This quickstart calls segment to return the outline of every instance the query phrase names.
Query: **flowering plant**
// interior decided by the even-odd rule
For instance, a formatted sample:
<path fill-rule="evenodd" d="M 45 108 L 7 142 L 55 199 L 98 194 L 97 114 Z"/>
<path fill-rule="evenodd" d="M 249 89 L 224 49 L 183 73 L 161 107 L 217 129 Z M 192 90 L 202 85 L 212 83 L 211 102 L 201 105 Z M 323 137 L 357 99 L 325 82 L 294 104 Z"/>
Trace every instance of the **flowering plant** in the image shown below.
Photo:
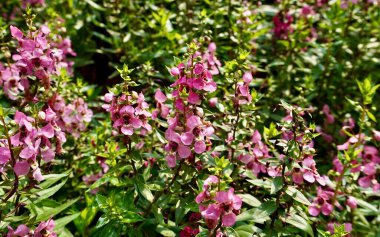
<path fill-rule="evenodd" d="M 378 31 L 379 1 L 370 0 L 324 1 L 230 1 L 178 2 L 158 0 L 145 2 L 76 0 L 11 0 L 0 3 L 0 195 L 0 235 L 9 237 L 76 236 L 178 236 L 182 237 L 263 236 L 379 236 L 380 179 L 379 126 L 380 109 L 378 104 L 380 41 Z"/>

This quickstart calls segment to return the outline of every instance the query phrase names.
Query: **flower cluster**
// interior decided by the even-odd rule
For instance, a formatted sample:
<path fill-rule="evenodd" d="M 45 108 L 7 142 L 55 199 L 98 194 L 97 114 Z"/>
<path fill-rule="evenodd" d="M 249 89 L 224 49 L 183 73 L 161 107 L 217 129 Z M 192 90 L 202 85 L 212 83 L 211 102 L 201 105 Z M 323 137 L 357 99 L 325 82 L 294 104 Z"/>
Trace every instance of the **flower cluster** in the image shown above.
<path fill-rule="evenodd" d="M 324 190 L 320 187 L 318 187 L 317 193 L 317 197 L 316 197 L 311 205 L 308 209 L 310 215 L 314 216 L 318 216 L 322 211 L 322 214 L 326 216 L 330 215 L 333 210 L 333 205 L 332 200 L 334 196 L 334 192 L 330 191 Z"/>
<path fill-rule="evenodd" d="M 188 226 L 185 226 L 183 230 L 180 232 L 179 237 L 194 237 L 199 233 L 199 229 L 194 229 Z"/>
<path fill-rule="evenodd" d="M 201 154 L 206 151 L 207 147 L 207 143 L 211 143 L 208 138 L 214 133 L 214 130 L 210 123 L 202 121 L 200 117 L 195 115 L 192 115 L 186 119 L 186 123 L 182 124 L 178 116 L 174 118 L 168 120 L 169 126 L 165 133 L 165 138 L 170 142 L 165 146 L 165 150 L 170 153 L 165 157 L 169 167 L 174 167 L 176 164 L 177 154 L 180 159 L 188 158 L 193 154 L 191 149 L 193 146 L 195 154 Z M 183 131 L 180 133 L 176 132 L 179 130 Z"/>
<path fill-rule="evenodd" d="M 306 111 L 296 106 L 291 111 L 287 110 L 287 115 L 283 119 L 284 122 L 281 128 L 283 141 L 282 141 L 287 147 L 292 139 L 299 147 L 299 151 L 291 156 L 291 158 L 294 162 L 292 169 L 284 173 L 287 175 L 291 175 L 293 182 L 298 185 L 303 184 L 305 180 L 309 183 L 314 183 L 316 180 L 320 185 L 325 186 L 326 184 L 324 177 L 320 176 L 316 167 L 316 163 L 314 159 L 315 154 L 313 137 L 311 134 L 313 133 L 313 129 L 307 127 L 304 123 L 304 118 Z M 293 127 L 293 122 L 300 124 L 300 127 Z M 309 111 L 313 110 L 312 108 L 308 108 Z M 287 153 L 287 150 L 284 152 Z"/>
<path fill-rule="evenodd" d="M 248 150 L 248 154 L 240 154 L 237 158 L 238 160 L 242 162 L 246 165 L 247 169 L 252 170 L 253 173 L 257 176 L 261 173 L 266 173 L 267 169 L 264 162 L 260 161 L 262 159 L 268 158 L 270 157 L 268 148 L 262 141 L 261 135 L 259 131 L 255 130 L 251 139 L 251 143 L 244 145 L 244 148 Z"/>
<path fill-rule="evenodd" d="M 18 126 L 18 132 L 10 137 L 12 149 L 16 147 L 21 150 L 19 154 L 20 159 L 12 161 L 15 174 L 19 176 L 28 174 L 31 167 L 33 171 L 33 177 L 38 181 L 44 180 L 43 179 L 38 163 L 41 157 L 44 162 L 49 162 L 54 158 L 56 153 L 60 153 L 62 149 L 61 146 L 66 140 L 65 135 L 57 125 L 55 121 L 55 113 L 49 108 L 39 113 L 40 117 L 38 120 L 28 116 L 21 112 L 17 111 L 14 117 L 14 121 Z M 5 146 L 1 147 L 2 153 L 2 166 L 6 165 L 11 159 L 17 159 L 14 157 L 12 158 L 13 151 L 9 151 L 9 145 L 7 141 L 3 142 Z"/>
<path fill-rule="evenodd" d="M 249 86 L 253 79 L 252 74 L 249 72 L 245 72 L 242 79 L 244 80 L 237 83 L 236 92 L 235 91 L 236 95 L 239 104 L 246 104 L 251 102 L 252 101 L 252 97 L 250 93 Z"/>
<path fill-rule="evenodd" d="M 221 63 L 217 58 L 215 52 L 216 54 L 216 44 L 213 42 L 211 42 L 208 47 L 208 49 L 203 55 L 199 52 L 197 51 L 194 55 L 195 57 L 200 56 L 201 56 L 203 61 L 204 67 L 208 69 L 208 70 L 212 75 L 216 75 L 219 74 L 219 68 L 221 67 Z"/>
<path fill-rule="evenodd" d="M 160 116 L 165 120 L 170 112 L 170 108 L 166 105 L 164 103 L 167 99 L 166 95 L 159 89 L 157 91 L 156 89 L 155 95 L 154 97 L 157 103 L 156 104 L 156 108 L 152 113 L 152 119 L 157 119 L 157 118 L 160 113 Z"/>
<path fill-rule="evenodd" d="M 326 120 L 325 120 L 327 124 L 333 124 L 335 120 L 335 119 L 333 115 L 330 111 L 330 107 L 326 104 L 324 105 L 322 110 L 325 116 L 326 116 Z"/>
<path fill-rule="evenodd" d="M 217 184 L 219 181 L 217 177 L 212 175 L 204 181 L 203 190 L 196 198 L 196 202 L 201 205 L 199 206 L 201 214 L 205 220 L 207 225 L 209 229 L 215 228 L 220 220 L 223 226 L 233 226 L 236 221 L 236 214 L 238 214 L 240 209 L 242 205 L 242 201 L 240 197 L 234 194 L 234 190 L 235 189 L 231 188 L 227 191 L 220 191 L 214 192 L 212 189 L 213 184 Z M 207 204 L 202 204 L 207 202 Z"/>
<path fill-rule="evenodd" d="M 293 17 L 288 13 L 278 12 L 273 18 L 274 27 L 273 31 L 276 38 L 281 39 L 288 39 L 289 34 L 293 32 L 292 24 L 293 22 Z"/>
<path fill-rule="evenodd" d="M 310 183 L 314 183 L 316 181 L 321 185 L 325 187 L 326 183 L 323 177 L 319 175 L 319 174 L 316 167 L 316 163 L 313 158 L 312 156 L 308 156 L 308 157 L 302 160 L 302 167 L 293 169 L 292 176 L 293 182 L 297 184 L 302 184 L 304 180 Z"/>
<path fill-rule="evenodd" d="M 366 138 L 365 134 L 358 134 L 351 137 L 343 144 L 337 146 L 338 150 L 346 151 L 346 150 L 354 148 L 358 152 L 358 159 L 350 160 L 345 166 L 337 157 L 333 161 L 335 171 L 341 172 L 345 169 L 347 169 L 354 173 L 362 172 L 362 177 L 359 178 L 358 182 L 361 187 L 366 188 L 371 188 L 375 191 L 380 190 L 380 184 L 376 177 L 377 169 L 380 163 L 380 158 L 378 150 L 376 147 L 368 145 L 364 145 Z"/>
<path fill-rule="evenodd" d="M 41 222 L 37 227 L 35 230 L 30 230 L 26 225 L 22 224 L 17 227 L 15 231 L 12 227 L 8 226 L 8 232 L 6 236 L 9 237 L 41 237 L 46 236 L 53 237 L 57 237 L 57 235 L 54 231 L 55 223 L 53 219 L 49 219 L 49 220 Z"/>
<path fill-rule="evenodd" d="M 110 112 L 113 123 L 113 128 L 115 128 L 114 135 L 117 135 L 121 133 L 127 136 L 131 136 L 137 132 L 135 131 L 140 129 L 140 134 L 143 135 L 152 130 L 152 126 L 148 123 L 148 119 L 151 117 L 151 113 L 147 110 L 149 106 L 145 101 L 144 95 L 142 93 L 138 94 L 138 93 L 132 90 L 131 94 L 124 94 L 124 93 L 119 96 L 114 95 L 112 92 L 106 94 L 104 97 L 105 102 L 109 103 L 102 106 L 108 112 Z"/>
<path fill-rule="evenodd" d="M 72 101 L 67 105 L 64 100 L 60 95 L 56 94 L 50 99 L 48 103 L 52 110 L 56 113 L 57 117 L 56 122 L 63 132 L 70 133 L 73 137 L 78 138 L 81 132 L 85 131 L 86 127 L 86 123 L 90 122 L 93 115 L 93 110 L 89 109 L 87 103 L 81 98 L 77 98 Z"/>
<path fill-rule="evenodd" d="M 211 123 L 203 119 L 203 110 L 196 106 L 201 104 L 203 97 L 203 93 L 208 92 L 212 92 L 216 90 L 216 84 L 212 78 L 212 74 L 202 61 L 194 64 L 194 55 L 192 55 L 187 67 L 182 63 L 171 69 L 171 74 L 178 78 L 171 86 L 175 88 L 172 94 L 174 101 L 174 106 L 171 115 L 168 119 L 168 128 L 165 133 L 165 137 L 168 141 L 164 149 L 169 153 L 166 158 L 169 167 L 175 167 L 177 159 L 192 158 L 193 152 L 200 154 L 210 148 L 211 143 L 210 138 L 214 131 Z M 164 97 L 160 94 L 159 96 L 163 102 Z"/>
<path fill-rule="evenodd" d="M 24 92 L 24 100 L 19 106 L 23 109 L 15 112 L 14 121 L 18 126 L 17 131 L 13 134 L 9 134 L 11 144 L 6 140 L 2 141 L 1 151 L 2 151 L 0 164 L 2 171 L 7 164 L 11 165 L 16 175 L 27 175 L 32 168 L 34 180 L 40 181 L 44 179 L 39 168 L 41 159 L 45 162 L 49 162 L 54 159 L 55 155 L 63 152 L 62 146 L 66 141 L 66 133 L 71 133 L 75 138 L 79 137 L 79 132 L 84 131 L 86 127 L 85 123 L 90 121 L 92 116 L 92 112 L 82 98 L 75 99 L 72 103 L 66 104 L 64 100 L 60 95 L 56 93 L 51 97 L 46 91 L 50 89 L 52 77 L 54 75 L 59 75 L 61 69 L 64 68 L 68 69 L 72 62 L 67 62 L 67 54 L 75 55 L 71 48 L 69 40 L 59 46 L 54 44 L 59 41 L 56 41 L 49 37 L 50 29 L 44 25 L 35 31 L 28 31 L 25 35 L 19 28 L 12 26 L 10 28 L 12 37 L 18 41 L 17 53 L 12 55 L 13 64 L 9 62 L 6 67 L 0 63 L 0 85 L 2 85 L 5 95 L 12 100 L 16 100 L 21 97 L 20 93 Z M 30 111 L 27 105 L 32 102 L 38 102 L 42 105 L 34 118 L 29 115 Z M 45 87 L 45 93 L 41 92 L 40 87 Z"/>
<path fill-rule="evenodd" d="M 59 75 L 60 69 L 69 66 L 65 61 L 66 57 L 63 50 L 51 46 L 51 41 L 48 37 L 50 30 L 47 26 L 43 25 L 37 31 L 30 31 L 25 34 L 15 26 L 10 26 L 11 33 L 12 37 L 18 41 L 19 45 L 17 52 L 19 53 L 11 55 L 15 63 L 5 66 L 0 64 L 0 85 L 2 85 L 5 94 L 12 100 L 18 99 L 20 93 L 24 91 L 26 101 L 34 101 L 38 100 L 37 94 L 38 88 L 41 84 L 47 91 L 50 88 L 52 75 Z M 29 79 L 29 77 L 33 77 L 37 78 L 39 83 L 36 85 L 34 91 L 30 91 L 31 85 L 34 81 Z"/>

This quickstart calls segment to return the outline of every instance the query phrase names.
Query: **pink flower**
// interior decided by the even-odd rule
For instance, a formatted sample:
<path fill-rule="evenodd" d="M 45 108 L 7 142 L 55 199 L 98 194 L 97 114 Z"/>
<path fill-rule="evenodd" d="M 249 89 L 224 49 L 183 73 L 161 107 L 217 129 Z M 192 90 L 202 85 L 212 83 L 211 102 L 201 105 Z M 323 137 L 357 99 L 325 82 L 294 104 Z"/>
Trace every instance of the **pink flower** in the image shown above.
<path fill-rule="evenodd" d="M 32 129 L 32 124 L 30 123 L 34 122 L 34 119 L 30 117 L 27 117 L 24 113 L 17 111 L 16 111 L 14 119 L 17 124 L 21 127 L 23 127 L 23 126 L 30 132 Z"/>
<path fill-rule="evenodd" d="M 185 226 L 183 230 L 180 231 L 179 236 L 180 237 L 194 237 L 199 233 L 199 229 L 195 228 L 195 229 L 190 228 L 192 227 L 186 226 Z"/>
<path fill-rule="evenodd" d="M 26 225 L 22 224 L 18 226 L 16 230 L 13 230 L 12 227 L 8 226 L 8 230 L 7 237 L 17 237 L 15 236 L 23 237 L 27 237 L 30 231 L 28 227 Z"/>
<path fill-rule="evenodd" d="M 310 15 L 314 15 L 315 13 L 312 7 L 308 5 L 304 5 L 301 10 L 301 14 L 306 17 L 306 16 Z"/>
<path fill-rule="evenodd" d="M 234 189 L 232 188 L 230 188 L 227 192 L 223 191 L 217 192 L 216 195 L 215 200 L 221 204 L 225 204 L 223 205 L 228 206 L 234 210 L 240 210 L 242 203 L 242 202 L 241 198 L 235 195 L 234 194 Z"/>
<path fill-rule="evenodd" d="M 73 63 L 67 60 L 67 54 L 75 54 L 67 43 L 69 40 L 65 40 L 66 44 L 60 44 L 61 37 L 58 34 L 55 40 L 47 37 L 50 32 L 47 26 L 42 25 L 37 31 L 28 31 L 25 35 L 16 27 L 10 26 L 11 36 L 18 41 L 19 45 L 17 53 L 12 55 L 13 62 L 7 65 L 7 67 L 0 66 L 0 73 L 2 77 L 4 93 L 12 100 L 15 100 L 19 98 L 21 92 L 25 92 L 23 99 L 28 102 L 38 99 L 38 93 L 36 94 L 29 91 L 30 85 L 38 83 L 46 89 L 44 90 L 49 90 L 50 86 L 50 79 L 52 75 L 59 75 L 61 70 L 66 68 L 70 75 Z M 35 77 L 39 80 L 30 80 L 30 77 Z"/>
<path fill-rule="evenodd" d="M 7 163 L 11 158 L 11 156 L 9 148 L 5 147 L 0 147 L 0 165 L 3 165 Z"/>
<path fill-rule="evenodd" d="M 352 210 L 357 208 L 357 201 L 354 197 L 350 196 L 349 196 L 346 202 L 346 203 Z"/>
<path fill-rule="evenodd" d="M 204 200 L 208 200 L 210 198 L 210 194 L 209 191 L 211 187 L 212 184 L 216 184 L 220 181 L 219 180 L 216 176 L 212 175 L 211 175 L 204 181 L 203 186 L 203 191 L 197 195 L 196 199 L 196 203 L 198 204 L 204 201 Z"/>
<path fill-rule="evenodd" d="M 218 221 L 222 212 L 222 211 L 219 205 L 215 204 L 211 204 L 206 207 L 202 206 L 200 206 L 200 208 L 201 214 L 205 220 L 206 224 L 207 224 L 208 228 L 212 229 L 213 228 L 217 225 Z"/>
<path fill-rule="evenodd" d="M 24 175 L 28 174 L 30 167 L 29 163 L 26 161 L 18 161 L 20 162 L 16 162 L 16 163 L 13 169 L 14 169 L 15 172 L 17 176 Z"/>
<path fill-rule="evenodd" d="M 380 131 L 372 130 L 374 131 L 372 131 L 374 135 L 373 136 L 376 141 L 380 141 Z"/>
<path fill-rule="evenodd" d="M 179 69 L 177 67 L 173 67 L 173 69 L 172 67 L 170 71 L 171 75 L 176 76 L 178 76 L 180 73 Z"/>
<path fill-rule="evenodd" d="M 308 209 L 310 215 L 314 216 L 318 216 L 321 211 L 323 215 L 330 215 L 333 210 L 333 206 L 331 203 L 331 199 L 334 195 L 334 193 L 329 191 L 324 190 L 319 187 L 318 186 L 317 194 L 318 196 L 316 197 L 311 205 Z"/>
<path fill-rule="evenodd" d="M 150 107 L 145 101 L 144 95 L 142 93 L 138 94 L 137 92 L 132 91 L 131 95 L 122 94 L 118 97 L 110 94 L 106 94 L 105 99 L 111 104 L 106 104 L 102 106 L 108 112 L 110 112 L 113 123 L 113 127 L 118 130 L 116 132 L 120 134 L 121 133 L 127 136 L 131 136 L 138 130 L 140 130 L 140 134 L 142 135 L 152 130 L 152 126 L 148 123 L 148 119 L 153 115 L 146 110 Z M 85 107 L 83 111 L 86 111 Z"/>
<path fill-rule="evenodd" d="M 18 28 L 14 26 L 10 26 L 10 29 L 12 37 L 17 38 L 15 39 L 21 40 L 23 37 L 23 33 Z"/>
<path fill-rule="evenodd" d="M 57 235 L 54 231 L 55 223 L 53 219 L 49 219 L 49 220 L 45 222 L 41 222 L 35 230 L 34 233 L 36 236 L 40 235 L 42 236 L 57 237 Z"/>
<path fill-rule="evenodd" d="M 217 191 L 214 198 L 210 196 L 208 188 L 208 182 L 217 182 L 217 177 L 210 176 L 205 182 L 204 186 L 204 190 L 197 196 L 196 201 L 198 204 L 207 201 L 211 200 L 215 201 L 207 206 L 200 205 L 200 209 L 201 213 L 210 229 L 215 228 L 220 218 L 223 226 L 233 226 L 236 221 L 236 215 L 242 206 L 242 202 L 241 198 L 234 194 L 234 190 L 235 189 L 231 188 L 227 191 Z"/>
<path fill-rule="evenodd" d="M 202 57 L 205 66 L 213 76 L 219 74 L 219 67 L 221 67 L 221 63 L 220 62 L 216 57 L 215 53 L 217 48 L 215 43 L 213 42 L 211 42 L 208 47 L 208 51 L 204 53 L 204 54 Z"/>
<path fill-rule="evenodd" d="M 267 173 L 268 169 L 267 168 L 260 160 L 261 159 L 270 157 L 268 148 L 261 140 L 261 135 L 258 130 L 255 130 L 252 136 L 251 140 L 252 144 L 246 144 L 245 146 L 248 151 L 248 154 L 243 154 L 238 155 L 237 159 L 243 163 L 246 164 L 246 168 L 252 170 L 253 173 L 257 176 L 261 173 Z M 275 169 L 270 169 L 272 175 L 276 175 Z"/>
<path fill-rule="evenodd" d="M 216 97 L 212 98 L 209 100 L 209 103 L 210 107 L 216 107 L 216 106 L 218 103 L 218 98 Z"/>
<path fill-rule="evenodd" d="M 323 110 L 322 110 L 326 117 L 326 123 L 329 124 L 333 124 L 335 120 L 335 119 L 331 112 L 330 113 L 330 109 L 328 105 L 326 103 L 323 107 Z"/>
<path fill-rule="evenodd" d="M 281 39 L 287 39 L 289 34 L 293 32 L 293 27 L 292 29 L 291 25 L 293 21 L 293 17 L 288 13 L 284 13 L 280 11 L 280 12 L 276 14 L 273 18 L 274 27 L 273 31 L 276 38 Z"/>
<path fill-rule="evenodd" d="M 314 183 L 316 179 L 318 183 L 323 186 L 325 185 L 325 181 L 324 181 L 323 177 L 320 176 L 316 168 L 316 164 L 314 160 L 310 157 L 307 158 L 302 161 L 303 170 L 302 168 L 303 174 L 303 178 L 310 183 Z"/>

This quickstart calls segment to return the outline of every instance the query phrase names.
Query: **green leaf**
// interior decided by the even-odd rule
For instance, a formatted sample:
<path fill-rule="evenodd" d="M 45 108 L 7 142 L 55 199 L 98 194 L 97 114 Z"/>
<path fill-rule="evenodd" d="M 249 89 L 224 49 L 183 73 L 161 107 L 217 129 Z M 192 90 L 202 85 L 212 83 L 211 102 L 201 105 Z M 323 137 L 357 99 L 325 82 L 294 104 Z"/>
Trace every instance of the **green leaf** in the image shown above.
<path fill-rule="evenodd" d="M 104 195 L 97 194 L 95 199 L 101 209 L 107 209 L 108 205 L 109 206 L 107 201 L 107 197 L 103 196 Z"/>
<path fill-rule="evenodd" d="M 36 222 L 49 219 L 51 217 L 56 215 L 72 205 L 80 198 L 76 198 L 78 199 L 75 199 L 68 201 L 65 203 L 55 208 L 42 208 L 40 211 L 39 209 L 40 213 L 36 218 Z"/>
<path fill-rule="evenodd" d="M 85 2 L 87 2 L 90 6 L 96 10 L 101 11 L 106 11 L 106 9 L 101 6 L 93 1 L 91 0 L 85 0 Z"/>
<path fill-rule="evenodd" d="M 67 178 L 60 183 L 54 186 L 44 190 L 39 190 L 37 189 L 33 190 L 33 191 L 37 197 L 37 198 L 32 201 L 31 199 L 23 199 L 23 203 L 29 204 L 32 202 L 35 204 L 50 197 L 60 190 L 62 186 L 66 183 L 67 179 Z"/>
<path fill-rule="evenodd" d="M 185 208 L 185 203 L 181 200 L 180 199 L 177 203 L 175 211 L 175 222 L 176 224 L 180 224 L 183 218 L 189 210 L 188 208 Z"/>
<path fill-rule="evenodd" d="M 4 221 L 9 222 L 22 222 L 20 221 L 26 222 L 24 221 L 30 217 L 28 216 L 12 216 L 5 218 Z"/>
<path fill-rule="evenodd" d="M 300 216 L 295 214 L 283 219 L 283 221 L 292 225 L 301 230 L 302 230 L 307 233 L 311 236 L 313 237 L 314 235 L 313 231 L 309 223 L 304 219 Z"/>
<path fill-rule="evenodd" d="M 45 180 L 45 181 L 38 185 L 43 189 L 46 189 L 63 178 L 68 176 L 71 172 L 71 169 L 61 174 L 51 174 L 45 175 L 43 176 Z"/>
<path fill-rule="evenodd" d="M 366 113 L 369 118 L 376 123 L 377 123 L 376 117 L 369 111 L 367 110 L 365 110 Z"/>
<path fill-rule="evenodd" d="M 260 232 L 260 229 L 259 229 L 253 225 L 243 225 L 236 228 L 234 228 L 239 237 L 251 237 L 255 235 L 253 234 Z"/>
<path fill-rule="evenodd" d="M 254 213 L 254 218 L 261 219 L 268 217 L 277 209 L 277 205 L 273 201 L 270 201 L 263 203 L 259 208 L 258 207 Z"/>
<path fill-rule="evenodd" d="M 248 210 L 237 216 L 236 220 L 238 221 L 242 221 L 251 220 L 258 223 L 262 223 L 266 221 L 271 214 L 277 209 L 277 207 L 276 203 L 272 201 L 267 201 L 269 202 L 262 203 L 260 206 L 260 207 Z"/>
<path fill-rule="evenodd" d="M 95 229 L 93 235 L 89 235 L 91 236 L 98 237 L 119 237 L 120 235 L 120 230 L 116 227 L 114 222 L 111 222 L 107 224 L 100 229 Z"/>
<path fill-rule="evenodd" d="M 358 205 L 368 210 L 373 211 L 376 213 L 380 213 L 380 209 L 376 208 L 377 207 L 361 199 L 356 198 Z"/>
<path fill-rule="evenodd" d="M 98 229 L 108 224 L 110 221 L 106 215 L 105 214 L 101 216 L 98 220 L 96 224 L 95 228 Z"/>
<path fill-rule="evenodd" d="M 261 187 L 268 189 L 271 189 L 271 182 L 267 180 L 257 179 L 253 180 L 246 180 L 256 186 Z"/>
<path fill-rule="evenodd" d="M 33 202 L 36 203 L 40 201 L 50 197 L 60 190 L 62 186 L 66 183 L 67 179 L 66 179 L 60 183 L 59 184 L 52 187 L 38 192 L 37 194 L 39 197 Z"/>
<path fill-rule="evenodd" d="M 160 234 L 165 237 L 174 237 L 176 236 L 175 232 L 166 227 L 162 226 L 163 225 L 158 225 L 156 229 L 156 231 Z"/>
<path fill-rule="evenodd" d="M 63 228 L 63 230 L 58 233 L 57 233 L 59 237 L 74 237 L 74 236 L 67 228 Z"/>
<path fill-rule="evenodd" d="M 251 195 L 249 194 L 238 194 L 238 195 L 242 200 L 245 203 L 251 206 L 255 207 L 259 207 L 261 204 L 261 202 L 257 199 Z"/>
<path fill-rule="evenodd" d="M 295 200 L 308 206 L 311 205 L 311 204 L 307 198 L 299 191 L 296 188 L 288 186 L 285 192 Z"/>
<path fill-rule="evenodd" d="M 273 180 L 273 181 L 271 185 L 271 194 L 275 194 L 276 193 L 282 188 L 284 184 L 283 183 L 282 177 L 275 177 Z"/>
<path fill-rule="evenodd" d="M 144 182 L 144 180 L 141 175 L 135 178 L 138 192 L 146 199 L 150 202 L 153 202 L 154 197 L 150 190 L 149 190 L 147 185 Z"/>
<path fill-rule="evenodd" d="M 122 213 L 122 217 L 121 222 L 124 223 L 133 223 L 138 222 L 144 220 L 144 218 L 138 214 L 134 212 L 130 211 L 123 211 Z"/>
<path fill-rule="evenodd" d="M 54 231 L 55 229 L 55 231 L 59 231 L 64 228 L 64 226 L 72 221 L 77 218 L 80 214 L 81 213 L 77 213 L 67 216 L 61 218 L 54 221 L 55 223 Z"/>

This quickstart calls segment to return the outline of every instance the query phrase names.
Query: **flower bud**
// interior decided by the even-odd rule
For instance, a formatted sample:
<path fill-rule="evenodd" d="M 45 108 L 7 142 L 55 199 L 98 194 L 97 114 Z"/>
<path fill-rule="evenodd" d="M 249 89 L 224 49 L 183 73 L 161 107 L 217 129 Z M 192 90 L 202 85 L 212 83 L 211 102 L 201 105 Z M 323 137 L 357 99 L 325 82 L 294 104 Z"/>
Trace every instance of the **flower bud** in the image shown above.
<path fill-rule="evenodd" d="M 46 119 L 46 115 L 44 111 L 39 111 L 38 114 L 38 118 L 42 120 L 45 120 Z"/>
<path fill-rule="evenodd" d="M 371 131 L 374 133 L 374 138 L 376 141 L 380 141 L 380 132 L 375 130 Z"/>

